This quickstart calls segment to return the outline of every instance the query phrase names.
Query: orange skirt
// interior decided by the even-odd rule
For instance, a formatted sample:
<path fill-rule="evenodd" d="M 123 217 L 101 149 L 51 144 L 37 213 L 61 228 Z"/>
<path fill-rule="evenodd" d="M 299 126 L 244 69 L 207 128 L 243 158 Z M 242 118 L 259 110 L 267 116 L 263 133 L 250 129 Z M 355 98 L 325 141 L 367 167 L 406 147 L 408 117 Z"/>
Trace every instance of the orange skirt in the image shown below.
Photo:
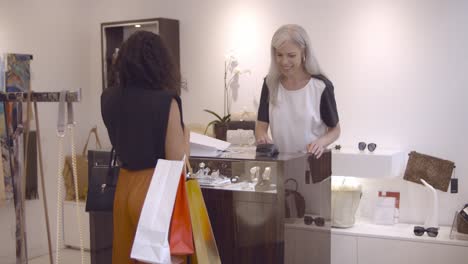
<path fill-rule="evenodd" d="M 113 214 L 113 221 L 114 225 L 113 240 L 112 263 L 115 264 L 144 263 L 130 259 L 130 255 L 140 215 L 147 192 L 154 172 L 154 168 L 136 171 L 130 171 L 125 169 L 121 169 L 119 175 L 114 201 Z"/>

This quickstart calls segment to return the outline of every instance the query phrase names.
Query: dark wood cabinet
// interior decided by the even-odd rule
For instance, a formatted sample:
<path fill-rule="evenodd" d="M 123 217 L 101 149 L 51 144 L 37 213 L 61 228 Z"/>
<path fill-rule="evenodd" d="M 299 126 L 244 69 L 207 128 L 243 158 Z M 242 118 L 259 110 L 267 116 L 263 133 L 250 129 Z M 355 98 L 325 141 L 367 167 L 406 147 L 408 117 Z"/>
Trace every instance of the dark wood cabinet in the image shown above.
<path fill-rule="evenodd" d="M 90 242 L 90 252 L 91 264 L 111 264 L 112 262 L 113 225 L 113 212 L 89 212 Z M 110 155 L 109 151 L 100 151 L 88 150 L 88 178 L 94 178 L 99 182 L 106 182 Z M 88 182 L 92 182 L 90 179 Z"/>
<path fill-rule="evenodd" d="M 203 194 L 212 225 L 213 232 L 216 240 L 221 258 L 223 264 L 246 263 L 283 263 L 283 240 L 282 223 L 279 215 L 278 202 L 276 194 L 265 193 L 239 192 L 202 188 Z"/>
<path fill-rule="evenodd" d="M 235 248 L 235 238 L 236 234 L 233 230 L 235 226 L 235 219 L 233 197 L 233 193 L 211 189 L 202 189 L 202 191 L 205 203 L 212 226 L 222 263 L 225 264 L 233 263 L 234 255 L 235 252 L 231 249 Z"/>
<path fill-rule="evenodd" d="M 89 212 L 90 239 L 90 258 L 92 264 L 111 264 L 112 262 L 113 224 L 113 217 L 112 212 Z"/>

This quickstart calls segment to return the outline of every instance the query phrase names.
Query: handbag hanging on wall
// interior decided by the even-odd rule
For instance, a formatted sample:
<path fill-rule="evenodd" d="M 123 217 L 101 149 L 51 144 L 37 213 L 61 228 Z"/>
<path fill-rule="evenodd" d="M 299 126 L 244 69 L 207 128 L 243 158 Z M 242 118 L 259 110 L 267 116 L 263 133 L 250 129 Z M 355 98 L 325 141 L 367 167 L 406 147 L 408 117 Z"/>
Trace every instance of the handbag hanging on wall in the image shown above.
<path fill-rule="evenodd" d="M 79 192 L 78 196 L 80 200 L 85 201 L 88 189 L 88 160 L 87 156 L 88 144 L 90 140 L 92 134 L 94 134 L 97 149 L 102 149 L 102 148 L 97 132 L 97 127 L 93 127 L 89 132 L 88 137 L 81 154 L 76 156 L 77 170 L 78 188 Z M 72 156 L 65 156 L 65 162 L 63 172 L 64 181 L 66 189 L 66 193 L 65 200 L 75 200 L 75 189 L 73 179 L 72 160 Z"/>
<path fill-rule="evenodd" d="M 420 179 L 424 179 L 428 184 L 437 189 L 442 191 L 447 192 L 449 185 L 450 179 L 454 170 L 455 166 L 454 162 L 427 155 L 413 151 L 409 153 L 409 157 L 404 176 L 405 180 L 414 182 L 422 185 Z"/>
<path fill-rule="evenodd" d="M 88 183 L 88 191 L 86 203 L 86 211 L 105 211 L 109 212 L 113 210 L 114 199 L 117 181 L 120 167 L 118 167 L 116 161 L 117 159 L 114 147 L 111 149 L 109 164 L 105 181 L 100 180 L 103 178 L 89 176 Z"/>

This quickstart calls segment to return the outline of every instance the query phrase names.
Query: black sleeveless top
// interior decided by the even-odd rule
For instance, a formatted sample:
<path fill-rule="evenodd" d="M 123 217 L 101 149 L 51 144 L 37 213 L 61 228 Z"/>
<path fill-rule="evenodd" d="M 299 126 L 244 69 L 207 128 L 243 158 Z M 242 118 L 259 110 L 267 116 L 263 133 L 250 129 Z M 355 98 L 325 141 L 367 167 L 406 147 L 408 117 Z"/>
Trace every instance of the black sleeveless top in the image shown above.
<path fill-rule="evenodd" d="M 123 168 L 131 170 L 138 170 L 156 167 L 157 160 L 165 157 L 165 143 L 171 102 L 173 98 L 177 101 L 181 115 L 181 121 L 183 126 L 181 99 L 174 93 L 162 90 L 153 90 L 141 89 L 134 87 L 129 87 L 122 92 L 119 88 L 109 88 L 105 89 L 101 96 L 101 112 L 104 123 L 107 128 L 110 140 L 115 149 Z"/>

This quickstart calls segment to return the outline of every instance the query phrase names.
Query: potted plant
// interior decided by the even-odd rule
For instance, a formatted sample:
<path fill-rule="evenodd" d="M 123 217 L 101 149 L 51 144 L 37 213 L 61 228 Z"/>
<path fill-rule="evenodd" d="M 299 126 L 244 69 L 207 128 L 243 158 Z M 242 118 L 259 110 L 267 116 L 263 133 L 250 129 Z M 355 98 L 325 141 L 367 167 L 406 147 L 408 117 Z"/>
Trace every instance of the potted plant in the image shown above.
<path fill-rule="evenodd" d="M 213 126 L 213 130 L 216 138 L 222 140 L 226 140 L 226 136 L 228 125 L 230 121 L 230 114 L 228 114 L 222 117 L 213 111 L 206 109 L 204 109 L 204 111 L 213 115 L 217 118 L 216 119 L 208 123 L 208 124 L 205 130 L 204 134 L 206 134 L 208 129 L 212 124 Z"/>
<path fill-rule="evenodd" d="M 250 73 L 250 70 L 243 70 L 238 67 L 239 64 L 236 56 L 233 51 L 226 55 L 224 63 L 224 116 L 222 117 L 213 111 L 206 109 L 203 110 L 213 115 L 217 118 L 209 123 L 208 124 L 205 130 L 205 135 L 209 127 L 213 125 L 214 129 L 213 129 L 216 139 L 226 140 L 226 135 L 228 127 L 228 124 L 231 120 L 231 113 L 230 115 L 231 107 L 231 86 L 238 86 L 239 76 L 245 73 Z"/>

